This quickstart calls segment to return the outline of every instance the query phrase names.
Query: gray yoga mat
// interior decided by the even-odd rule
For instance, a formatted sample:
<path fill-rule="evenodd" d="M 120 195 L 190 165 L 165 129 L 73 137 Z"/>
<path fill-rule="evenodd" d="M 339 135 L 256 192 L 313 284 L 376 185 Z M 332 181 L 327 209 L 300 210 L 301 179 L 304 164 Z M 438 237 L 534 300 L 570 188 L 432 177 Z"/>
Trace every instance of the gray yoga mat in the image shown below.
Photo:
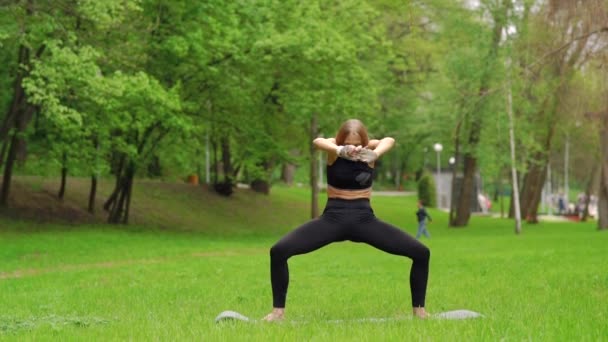
<path fill-rule="evenodd" d="M 431 314 L 429 318 L 432 319 L 438 319 L 457 320 L 477 318 L 483 317 L 482 314 L 470 310 L 460 309 L 458 310 L 454 310 Z M 253 323 L 262 321 L 259 319 L 253 319 L 235 311 L 228 310 L 222 312 L 215 318 L 215 322 L 240 321 Z M 348 319 L 326 320 L 330 323 L 355 322 L 384 322 L 401 320 L 410 318 L 412 317 L 404 318 L 392 318 L 388 317 L 386 318 L 370 318 Z"/>

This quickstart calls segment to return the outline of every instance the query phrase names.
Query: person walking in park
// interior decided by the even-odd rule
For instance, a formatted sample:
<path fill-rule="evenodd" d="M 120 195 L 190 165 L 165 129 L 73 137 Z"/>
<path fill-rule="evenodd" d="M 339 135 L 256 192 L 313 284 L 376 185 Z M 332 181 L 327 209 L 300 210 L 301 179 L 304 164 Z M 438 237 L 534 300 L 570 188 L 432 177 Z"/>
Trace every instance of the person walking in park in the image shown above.
<path fill-rule="evenodd" d="M 418 228 L 416 236 L 416 239 L 419 239 L 423 234 L 428 238 L 430 238 L 430 234 L 427 229 L 427 220 L 432 223 L 432 219 L 431 217 L 426 210 L 421 199 L 418 202 L 418 211 L 417 209 L 416 214 L 418 221 Z"/>
<path fill-rule="evenodd" d="M 426 318 L 425 301 L 429 268 L 430 250 L 424 245 L 400 229 L 376 218 L 370 204 L 375 161 L 391 149 L 395 142 L 393 138 L 369 139 L 367 129 L 360 120 L 352 119 L 343 123 L 334 138 L 317 138 L 312 142 L 316 148 L 327 152 L 327 187 L 328 201 L 322 215 L 298 227 L 281 238 L 270 250 L 270 266 L 273 307 L 272 311 L 263 318 L 267 321 L 283 320 L 285 313 L 285 306 L 289 280 L 288 259 L 293 256 L 308 253 L 334 242 L 349 240 L 355 242 L 365 243 L 390 254 L 408 257 L 413 260 L 409 278 L 413 311 L 415 317 Z"/>

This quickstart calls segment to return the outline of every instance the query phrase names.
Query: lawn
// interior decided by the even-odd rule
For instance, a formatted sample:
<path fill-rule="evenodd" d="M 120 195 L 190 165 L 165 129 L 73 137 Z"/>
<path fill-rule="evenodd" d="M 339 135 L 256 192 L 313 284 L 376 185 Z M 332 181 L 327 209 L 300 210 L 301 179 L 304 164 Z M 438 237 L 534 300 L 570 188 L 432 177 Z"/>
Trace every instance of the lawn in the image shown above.
<path fill-rule="evenodd" d="M 265 341 L 294 340 L 332 341 L 427 340 L 445 341 L 496 340 L 596 341 L 608 339 L 608 274 L 606 270 L 608 234 L 596 230 L 594 223 L 545 223 L 524 226 L 522 236 L 513 235 L 513 221 L 474 216 L 466 229 L 447 229 L 446 214 L 431 210 L 435 220 L 429 227 L 433 238 L 424 241 L 432 251 L 427 307 L 431 313 L 464 308 L 485 314 L 484 318 L 464 321 L 410 320 L 409 259 L 385 254 L 365 245 L 347 242 L 333 244 L 311 254 L 290 259 L 291 280 L 287 306 L 288 321 L 277 324 L 214 324 L 214 317 L 229 308 L 259 319 L 271 309 L 268 248 L 284 233 L 307 218 L 309 193 L 304 189 L 275 188 L 269 197 L 241 191 L 231 200 L 207 194 L 198 196 L 170 188 L 140 184 L 135 192 L 139 222 L 130 226 L 46 224 L 0 219 L 0 340 L 144 340 Z M 415 233 L 415 197 L 375 197 L 372 202 L 377 216 Z M 355 322 L 366 317 L 406 318 L 389 322 Z M 337 323 L 331 320 L 353 320 Z"/>

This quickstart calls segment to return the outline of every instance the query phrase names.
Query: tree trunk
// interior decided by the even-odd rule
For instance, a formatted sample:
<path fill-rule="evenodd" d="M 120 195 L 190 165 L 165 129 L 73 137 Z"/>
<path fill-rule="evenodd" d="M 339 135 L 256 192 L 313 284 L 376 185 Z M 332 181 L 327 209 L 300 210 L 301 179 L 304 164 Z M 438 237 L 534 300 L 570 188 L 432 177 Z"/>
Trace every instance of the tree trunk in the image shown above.
<path fill-rule="evenodd" d="M 7 151 L 10 144 L 10 139 L 4 139 L 2 143 L 2 147 L 0 151 L 0 170 L 2 170 L 4 165 L 5 160 Z"/>
<path fill-rule="evenodd" d="M 88 211 L 93 214 L 95 211 L 95 202 L 97 186 L 97 176 L 92 174 L 91 179 L 91 185 L 89 197 L 88 206 Z"/>
<path fill-rule="evenodd" d="M 534 182 L 530 180 L 536 178 L 537 178 L 536 171 L 533 165 L 531 167 L 528 162 L 528 171 L 523 177 L 522 188 L 519 196 L 520 200 L 521 215 L 523 219 L 527 219 L 528 211 L 529 206 L 532 200 L 532 191 L 530 188 Z M 513 208 L 513 202 L 512 205 Z"/>
<path fill-rule="evenodd" d="M 589 209 L 590 199 L 594 183 L 597 177 L 597 175 L 601 173 L 601 163 L 598 163 L 596 166 L 592 167 L 585 191 L 585 202 L 583 212 L 583 214 L 581 218 L 581 222 L 586 222 L 589 216 Z M 598 174 L 598 169 L 600 171 Z"/>
<path fill-rule="evenodd" d="M 477 159 L 467 152 L 464 157 L 464 164 L 463 179 L 459 195 L 459 199 L 456 208 L 456 216 L 453 221 L 452 227 L 462 227 L 467 225 L 470 218 L 471 210 L 471 201 L 473 193 Z"/>
<path fill-rule="evenodd" d="M 286 184 L 290 186 L 293 184 L 295 173 L 297 168 L 296 165 L 287 162 L 283 164 L 281 175 L 281 180 Z"/>
<path fill-rule="evenodd" d="M 27 140 L 23 138 L 21 138 L 19 144 L 18 143 L 18 148 L 16 152 L 16 157 L 15 155 L 17 165 L 22 166 L 24 165 L 27 158 Z M 27 122 L 24 128 L 23 126 L 23 131 L 25 131 L 27 124 Z"/>
<path fill-rule="evenodd" d="M 529 170 L 524 179 L 524 184 L 521 193 L 521 217 L 529 223 L 537 223 L 538 206 L 540 202 L 543 187 L 546 177 L 546 163 L 547 165 L 546 156 L 540 152 L 535 154 L 536 155 L 533 162 L 529 163 L 528 170 Z"/>
<path fill-rule="evenodd" d="M 134 179 L 136 171 L 136 161 L 138 160 L 144 163 L 152 156 L 156 147 L 168 130 L 161 131 L 159 135 L 154 138 L 152 144 L 146 152 L 146 144 L 153 135 L 154 131 L 159 127 L 160 123 L 158 122 L 147 127 L 141 137 L 137 132 L 132 131 L 132 137 L 131 142 L 134 142 L 137 147 L 137 157 L 126 159 L 128 156 L 122 155 L 118 166 L 119 172 L 117 172 L 117 185 L 116 189 L 106 204 L 112 203 L 108 220 L 112 224 L 128 224 Z M 122 167 L 126 164 L 124 172 Z"/>
<path fill-rule="evenodd" d="M 11 139 L 9 150 L 9 154 L 4 164 L 4 172 L 2 186 L 0 193 L 0 207 L 6 207 L 8 204 L 8 199 L 12 177 L 14 164 L 18 153 L 22 149 L 23 139 L 20 134 L 24 132 L 34 112 L 34 107 L 27 103 L 27 97 L 21 82 L 27 75 L 30 69 L 32 60 L 30 48 L 20 44 L 18 56 L 18 65 L 19 65 L 13 85 L 13 95 L 9 109 L 0 127 L 0 140 L 7 143 L 11 127 L 16 129 Z M 30 0 L 26 7 L 26 12 L 28 16 L 33 16 L 33 2 Z M 45 50 L 46 45 L 42 45 L 37 50 L 33 58 L 39 58 Z"/>
<path fill-rule="evenodd" d="M 217 148 L 217 144 L 214 138 L 213 140 L 212 138 L 211 143 L 213 158 L 213 170 L 214 168 L 213 177 L 213 184 L 217 184 L 218 182 L 220 170 L 219 163 Z"/>
<path fill-rule="evenodd" d="M 115 197 L 113 201 L 111 206 L 110 211 L 108 218 L 108 223 L 115 224 L 119 223 L 122 212 L 121 212 L 124 201 L 124 179 L 122 174 L 117 176 L 117 180 L 120 184 L 115 193 Z"/>
<path fill-rule="evenodd" d="M 130 213 L 130 207 L 132 196 L 132 192 L 134 180 L 135 172 L 135 167 L 133 163 L 131 163 L 131 166 L 127 175 L 127 185 L 125 191 L 126 189 L 126 200 L 124 214 L 122 221 L 123 224 L 128 224 L 128 221 Z"/>
<path fill-rule="evenodd" d="M 231 160 L 231 154 L 230 145 L 228 137 L 224 136 L 221 140 L 222 156 L 224 178 L 224 182 L 232 184 L 232 174 L 233 170 Z"/>
<path fill-rule="evenodd" d="M 200 161 L 201 157 L 201 152 L 198 148 L 196 151 L 196 161 L 197 159 L 196 168 L 196 174 L 199 181 L 199 185 L 200 185 L 207 183 L 203 181 L 202 169 Z"/>
<path fill-rule="evenodd" d="M 529 206 L 526 218 L 527 223 L 538 223 L 538 210 L 542 195 L 542 189 L 545 182 L 546 176 L 546 165 L 542 167 L 539 166 L 538 168 L 540 171 L 536 180 L 536 182 L 533 186 L 534 191 L 531 195 L 531 201 L 529 202 Z"/>
<path fill-rule="evenodd" d="M 452 171 L 451 194 L 450 199 L 449 227 L 456 227 L 455 223 L 456 215 L 456 201 L 455 194 L 459 193 L 463 190 L 461 189 L 457 192 L 457 181 L 456 183 L 457 176 L 457 172 L 459 164 L 460 156 L 460 134 L 461 122 L 459 121 L 456 128 L 455 137 L 455 160 Z"/>
<path fill-rule="evenodd" d="M 13 95 L 9 109 L 3 120 L 2 124 L 0 127 L 0 139 L 5 140 L 9 137 L 10 129 L 15 127 L 15 121 L 21 109 L 23 108 L 26 101 L 25 92 L 22 86 L 22 79 L 26 76 L 21 66 L 18 70 L 16 77 L 13 84 Z M 18 65 L 29 64 L 29 49 L 22 45 L 19 48 L 18 61 Z"/>
<path fill-rule="evenodd" d="M 512 92 L 510 78 L 510 70 L 507 71 L 508 76 L 507 97 L 507 109 L 509 120 L 509 137 L 511 169 L 511 177 L 513 198 L 515 217 L 515 234 L 521 234 L 521 212 L 519 196 L 519 187 L 516 166 L 516 160 L 515 129 L 515 125 L 512 102 Z M 502 213 L 502 207 L 501 209 L 501 215 Z M 510 58 L 509 63 L 510 65 Z"/>
<path fill-rule="evenodd" d="M 500 217 L 501 219 L 505 217 L 504 206 L 504 188 L 502 180 L 499 184 L 499 190 L 500 196 L 499 194 L 500 210 Z M 515 176 L 516 178 L 516 175 Z"/>
<path fill-rule="evenodd" d="M 128 219 L 131 195 L 132 188 L 135 171 L 135 165 L 131 160 L 124 173 L 117 176 L 121 179 L 119 181 L 120 185 L 116 196 L 117 200 L 114 201 L 108 218 L 108 222 L 114 224 L 124 223 L 123 224 L 128 223 Z"/>
<path fill-rule="evenodd" d="M 274 168 L 275 162 L 272 160 L 265 160 L 261 164 L 257 165 L 264 170 L 264 178 L 259 178 L 252 181 L 250 185 L 251 189 L 256 192 L 262 193 L 267 195 L 270 193 L 271 183 L 271 178 Z"/>
<path fill-rule="evenodd" d="M 316 150 L 314 144 L 311 144 L 313 140 L 318 137 L 319 130 L 318 129 L 318 124 L 316 114 L 313 114 L 311 119 L 310 128 L 310 174 L 311 198 L 311 218 L 317 218 L 319 215 L 319 208 L 318 201 L 319 193 L 318 182 L 319 178 L 318 169 L 318 159 L 316 156 Z"/>
<path fill-rule="evenodd" d="M 15 133 L 11 139 L 11 141 L 7 159 L 5 164 L 2 187 L 0 195 L 0 207 L 8 207 L 8 199 L 9 195 L 13 169 L 14 163 L 16 159 L 17 146 L 19 139 L 18 134 Z"/>
<path fill-rule="evenodd" d="M 259 179 L 255 179 L 257 180 L 253 180 L 250 184 L 250 188 L 255 192 L 261 193 L 267 195 L 269 194 L 270 190 L 270 183 L 267 181 Z"/>
<path fill-rule="evenodd" d="M 220 183 L 215 182 L 214 187 L 217 193 L 226 196 L 230 196 L 233 191 L 233 168 L 231 162 L 231 154 L 229 138 L 225 136 L 223 136 L 220 141 L 221 148 L 222 152 L 222 164 L 224 177 L 224 181 Z"/>
<path fill-rule="evenodd" d="M 511 219 L 515 218 L 514 201 L 515 196 L 514 193 L 513 189 L 511 187 L 511 191 L 509 209 L 507 217 Z M 520 191 L 518 195 L 518 199 L 520 200 L 520 216 L 521 214 L 521 195 L 524 191 Z M 518 180 L 520 179 L 519 174 L 520 173 L 516 172 L 516 176 Z M 521 184 L 522 184 L 520 189 L 523 189 L 523 185 L 524 183 L 522 180 Z"/>
<path fill-rule="evenodd" d="M 289 162 L 285 162 L 282 167 L 281 174 L 281 179 L 284 183 L 288 185 L 292 185 L 294 180 L 295 174 L 298 166 Z M 293 149 L 288 153 L 294 158 L 299 156 L 301 152 L 297 149 Z"/>
<path fill-rule="evenodd" d="M 67 156 L 65 152 L 64 152 L 62 157 L 62 161 L 61 178 L 60 188 L 58 194 L 58 198 L 61 200 L 65 199 L 64 198 L 65 190 L 66 186 L 68 169 L 67 168 Z"/>
<path fill-rule="evenodd" d="M 407 165 L 407 158 L 405 157 L 399 157 L 395 166 L 393 169 L 394 171 L 393 175 L 394 179 L 394 183 L 395 189 L 399 191 L 404 189 L 404 186 L 402 182 L 407 179 L 407 173 L 406 175 Z"/>
<path fill-rule="evenodd" d="M 600 180 L 600 190 L 598 204 L 598 230 L 608 230 L 608 109 L 603 115 L 602 121 L 603 122 L 600 139 L 601 147 L 601 166 L 602 168 Z"/>
<path fill-rule="evenodd" d="M 114 166 L 114 173 L 116 177 L 116 181 L 114 189 L 112 193 L 106 201 L 103 206 L 105 211 L 111 211 L 116 201 L 118 195 L 120 191 L 121 183 L 121 177 L 123 170 L 126 157 L 125 155 L 120 155 L 118 161 L 115 161 Z"/>
<path fill-rule="evenodd" d="M 17 156 L 18 146 L 20 139 L 20 128 L 22 125 L 22 114 L 27 104 L 25 92 L 22 86 L 22 81 L 25 75 L 20 67 L 13 85 L 13 95 L 9 109 L 0 128 L 0 136 L 5 144 L 9 144 L 8 151 L 8 156 L 6 160 L 2 159 L 4 170 L 2 186 L 0 193 L 0 207 L 7 207 L 14 164 Z M 22 44 L 19 48 L 18 65 L 29 64 L 29 58 L 30 50 Z M 17 129 L 12 136 L 9 136 L 11 128 Z"/>
<path fill-rule="evenodd" d="M 24 102 L 25 109 L 20 109 L 15 118 L 15 130 L 11 140 L 8 157 L 6 161 L 5 166 L 2 187 L 0 194 L 0 207 L 8 207 L 8 200 L 14 165 L 17 159 L 17 155 L 20 150 L 22 145 L 24 142 L 22 135 L 34 112 L 34 107 L 28 105 Z"/>
<path fill-rule="evenodd" d="M 540 138 L 545 140 L 543 141 L 544 151 L 538 151 L 533 154 L 532 159 L 528 161 L 528 173 L 525 175 L 521 193 L 521 217 L 529 223 L 538 223 L 537 215 L 543 187 L 547 174 L 547 166 L 549 162 L 549 153 L 552 147 L 552 141 L 558 122 L 555 117 L 558 101 L 555 95 L 553 98 L 546 98 L 542 105 L 537 117 L 545 120 L 548 126 L 545 136 Z M 555 93 L 562 94 L 564 89 L 561 85 Z"/>

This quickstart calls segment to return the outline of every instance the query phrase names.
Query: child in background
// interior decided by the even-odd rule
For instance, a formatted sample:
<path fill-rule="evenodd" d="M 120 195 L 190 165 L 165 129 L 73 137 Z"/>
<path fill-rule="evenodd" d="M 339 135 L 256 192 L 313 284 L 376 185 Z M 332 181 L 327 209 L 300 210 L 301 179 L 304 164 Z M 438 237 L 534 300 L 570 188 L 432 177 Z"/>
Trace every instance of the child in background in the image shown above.
<path fill-rule="evenodd" d="M 427 238 L 430 238 L 430 234 L 426 228 L 427 220 L 428 217 L 429 222 L 432 222 L 432 219 L 425 209 L 421 200 L 419 200 L 418 203 L 418 209 L 416 213 L 418 221 L 418 230 L 416 235 L 416 239 L 419 239 L 423 233 Z"/>

